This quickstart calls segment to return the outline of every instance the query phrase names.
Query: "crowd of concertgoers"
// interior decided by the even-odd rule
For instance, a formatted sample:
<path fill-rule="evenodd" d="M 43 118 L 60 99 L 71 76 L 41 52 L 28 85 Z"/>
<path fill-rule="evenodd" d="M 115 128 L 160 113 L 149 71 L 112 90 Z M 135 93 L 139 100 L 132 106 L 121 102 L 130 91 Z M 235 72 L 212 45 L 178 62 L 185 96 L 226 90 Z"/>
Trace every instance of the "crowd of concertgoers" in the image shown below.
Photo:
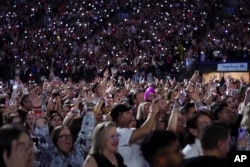
<path fill-rule="evenodd" d="M 193 64 L 208 62 L 249 61 L 250 42 L 249 1 L 245 0 L 237 1 L 234 5 L 229 3 L 231 1 L 209 0 L 211 1 L 197 0 L 188 1 L 184 0 L 176 1 L 171 0 L 143 1 L 106 0 L 96 1 L 89 0 L 83 1 L 52 0 L 48 1 L 42 0 L 31 1 L 27 0 L 18 1 L 14 0 L 8 1 L 1 0 L 0 23 L 0 60 L 2 73 L 0 78 L 9 79 L 16 75 L 20 75 L 23 80 L 39 82 L 42 76 L 50 77 L 57 76 L 63 79 L 71 76 L 75 82 L 83 78 L 89 82 L 107 66 L 113 67 L 114 71 L 123 76 L 134 77 L 137 81 L 141 78 L 151 78 L 151 74 L 158 77 L 164 77 L 166 73 L 179 74 L 189 71 Z"/>
<path fill-rule="evenodd" d="M 244 78 L 236 79 L 231 76 L 218 78 L 213 77 L 205 83 L 194 66 L 198 63 L 217 62 L 249 61 L 250 51 L 250 1 L 238 1 L 238 6 L 229 6 L 226 1 L 212 0 L 208 1 L 198 0 L 187 1 L 157 0 L 136 1 L 108 0 L 92 1 L 40 0 L 0 1 L 0 71 L 0 167 L 25 167 L 29 166 L 42 167 L 96 167 L 100 166 L 117 167 L 153 167 L 218 165 L 229 166 L 229 157 L 232 152 L 238 150 L 250 151 L 250 82 Z M 186 79 L 178 80 L 169 74 L 184 74 Z"/>
<path fill-rule="evenodd" d="M 70 80 L 65 83 L 54 79 L 50 82 L 45 79 L 43 85 L 39 85 L 31 83 L 23 83 L 19 80 L 15 81 L 11 90 L 3 84 L 1 99 L 1 125 L 0 132 L 1 136 L 0 140 L 1 166 L 14 167 L 13 156 L 18 156 L 18 162 L 27 166 L 35 166 L 39 167 L 49 166 L 53 167 L 60 166 L 85 167 L 92 166 L 126 166 L 130 167 L 137 166 L 176 166 L 180 165 L 193 166 L 209 165 L 218 164 L 228 167 L 230 154 L 237 150 L 250 151 L 250 114 L 250 88 L 249 83 L 242 78 L 238 80 L 231 77 L 217 79 L 213 77 L 206 83 L 202 83 L 197 70 L 188 81 L 179 82 L 174 79 L 164 80 L 155 78 L 153 84 L 145 81 L 137 83 L 131 80 L 124 80 L 123 84 L 116 84 L 108 68 L 104 73 L 104 77 L 98 77 L 90 84 L 86 82 L 75 83 Z M 9 135 L 10 131 L 16 131 L 16 136 Z M 25 153 L 29 151 L 29 156 Z"/>

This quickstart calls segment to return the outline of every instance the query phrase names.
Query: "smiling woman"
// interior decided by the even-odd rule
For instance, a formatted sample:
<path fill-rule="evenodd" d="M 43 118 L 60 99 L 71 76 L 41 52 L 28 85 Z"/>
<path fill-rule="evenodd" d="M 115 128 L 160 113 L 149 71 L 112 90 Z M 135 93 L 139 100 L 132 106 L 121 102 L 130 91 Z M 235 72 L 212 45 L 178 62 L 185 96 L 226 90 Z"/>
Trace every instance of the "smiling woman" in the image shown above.
<path fill-rule="evenodd" d="M 114 122 L 104 122 L 99 124 L 98 124 L 95 129 L 93 134 L 92 147 L 91 146 L 90 152 L 84 164 L 83 163 L 83 167 L 126 167 L 126 165 L 124 165 L 122 156 L 117 152 L 117 149 L 120 135 L 118 134 L 116 130 L 116 126 Z"/>
<path fill-rule="evenodd" d="M 51 135 L 52 139 L 52 141 L 59 150 L 65 155 L 69 154 L 72 151 L 73 147 L 73 142 L 71 133 L 69 129 L 69 127 L 65 126 L 57 126 L 53 131 Z"/>
<path fill-rule="evenodd" d="M 42 157 L 40 159 L 42 166 L 59 167 L 70 167 L 68 166 L 77 167 L 81 167 L 83 163 L 85 155 L 88 151 L 90 147 L 90 143 L 87 135 L 91 133 L 94 128 L 95 123 L 95 119 L 88 113 L 83 117 L 83 121 L 81 123 L 81 127 L 74 142 L 72 134 L 69 127 L 62 125 L 56 126 L 53 130 L 50 138 L 48 125 L 43 125 L 36 127 L 36 132 L 38 139 L 38 146 L 42 153 Z"/>

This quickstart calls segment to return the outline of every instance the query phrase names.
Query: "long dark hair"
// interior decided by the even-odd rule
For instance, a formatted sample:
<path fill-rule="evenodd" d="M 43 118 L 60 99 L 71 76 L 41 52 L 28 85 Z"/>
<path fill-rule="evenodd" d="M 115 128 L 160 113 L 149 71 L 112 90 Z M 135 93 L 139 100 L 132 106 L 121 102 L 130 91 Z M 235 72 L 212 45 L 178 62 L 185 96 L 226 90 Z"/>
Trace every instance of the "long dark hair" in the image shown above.
<path fill-rule="evenodd" d="M 195 136 L 188 130 L 191 129 L 197 129 L 198 127 L 198 121 L 199 117 L 203 115 L 208 117 L 212 120 L 211 116 L 207 112 L 202 111 L 198 112 L 197 112 L 191 115 L 188 119 L 186 125 L 186 131 L 187 129 L 185 137 L 187 145 L 188 144 L 194 144 L 195 142 Z"/>

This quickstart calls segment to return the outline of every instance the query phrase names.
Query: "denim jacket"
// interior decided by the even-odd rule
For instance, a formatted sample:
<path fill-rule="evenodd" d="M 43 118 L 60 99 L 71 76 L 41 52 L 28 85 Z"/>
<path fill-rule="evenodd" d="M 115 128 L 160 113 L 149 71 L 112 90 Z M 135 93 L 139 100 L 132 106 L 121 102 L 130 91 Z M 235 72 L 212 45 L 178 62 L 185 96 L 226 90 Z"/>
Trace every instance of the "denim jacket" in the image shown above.
<path fill-rule="evenodd" d="M 77 139 L 75 142 L 73 146 L 73 150 L 72 151 L 67 157 L 62 154 L 52 142 L 52 141 L 49 135 L 49 130 L 47 126 L 43 128 L 37 128 L 36 131 L 37 137 L 39 141 L 38 143 L 38 147 L 40 154 L 40 167 L 82 167 L 83 161 L 84 163 L 84 158 L 87 154 L 90 148 L 92 139 L 92 134 L 95 124 L 95 119 L 93 113 L 86 113 L 84 117 L 82 123 L 80 133 L 79 131 Z"/>

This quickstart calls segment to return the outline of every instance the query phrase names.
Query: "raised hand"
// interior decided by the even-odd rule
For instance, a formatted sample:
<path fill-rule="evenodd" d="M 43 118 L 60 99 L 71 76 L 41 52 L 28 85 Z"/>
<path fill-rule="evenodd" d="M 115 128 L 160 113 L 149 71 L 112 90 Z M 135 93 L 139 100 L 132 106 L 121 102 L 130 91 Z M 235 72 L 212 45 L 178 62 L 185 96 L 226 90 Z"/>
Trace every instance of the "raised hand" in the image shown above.
<path fill-rule="evenodd" d="M 11 148 L 11 151 L 9 157 L 6 150 L 2 155 L 4 160 L 4 161 L 7 167 L 27 167 L 28 165 L 28 161 L 30 157 L 28 157 L 32 154 L 30 154 L 31 150 L 30 149 L 32 148 L 26 148 L 25 144 L 19 143 L 17 141 L 13 141 Z"/>
<path fill-rule="evenodd" d="M 156 115 L 159 111 L 159 109 L 158 100 L 160 99 L 154 99 L 151 104 L 150 109 L 149 107 L 149 111 L 155 113 Z"/>
<path fill-rule="evenodd" d="M 104 78 L 108 78 L 109 76 L 109 71 L 110 70 L 106 69 L 103 74 Z"/>
<path fill-rule="evenodd" d="M 190 81 L 195 82 L 198 80 L 199 76 L 199 72 L 196 70 L 193 74 L 190 80 Z"/>
<path fill-rule="evenodd" d="M 155 77 L 154 76 L 155 84 L 156 85 L 158 85 L 159 81 L 159 79 Z"/>

